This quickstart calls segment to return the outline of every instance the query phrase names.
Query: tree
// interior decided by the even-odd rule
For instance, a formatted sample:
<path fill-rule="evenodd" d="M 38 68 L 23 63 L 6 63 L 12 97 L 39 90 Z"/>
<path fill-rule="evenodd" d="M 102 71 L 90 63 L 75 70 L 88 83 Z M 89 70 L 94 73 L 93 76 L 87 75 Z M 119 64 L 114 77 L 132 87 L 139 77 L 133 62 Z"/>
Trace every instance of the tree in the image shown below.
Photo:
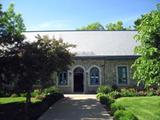
<path fill-rule="evenodd" d="M 131 27 L 126 28 L 123 26 L 123 22 L 121 21 L 117 21 L 117 23 L 110 23 L 106 25 L 106 30 L 112 31 L 121 30 L 131 30 Z"/>
<path fill-rule="evenodd" d="M 38 81 L 39 81 L 42 87 L 42 89 L 46 87 L 47 85 L 47 81 L 51 79 L 50 76 L 55 72 L 61 71 L 68 68 L 69 67 L 67 66 L 72 64 L 72 58 L 74 54 L 73 54 L 68 50 L 72 47 L 76 47 L 73 45 L 68 43 L 64 43 L 62 39 L 58 40 L 57 40 L 54 38 L 50 38 L 47 36 L 43 36 L 42 38 L 39 34 L 36 38 L 37 38 L 37 41 L 32 43 L 27 43 L 29 42 L 24 43 L 21 50 L 21 54 L 19 63 L 20 65 L 18 70 L 19 74 L 20 75 L 18 80 L 17 81 L 17 88 L 18 92 L 23 92 L 27 93 L 26 102 L 27 108 L 26 106 L 26 111 L 28 111 L 28 107 L 31 101 L 31 93 L 33 89 L 33 85 Z"/>
<path fill-rule="evenodd" d="M 25 42 L 25 36 L 21 33 L 26 30 L 25 29 L 21 15 L 14 12 L 14 6 L 15 5 L 11 4 L 8 9 L 8 10 L 4 12 L 3 13 L 2 8 L 0 4 L 0 57 L 0 67 L 1 65 L 0 74 L 0 83 L 4 82 L 9 83 L 13 83 L 14 85 L 14 92 L 27 93 L 26 100 L 26 113 L 29 113 L 28 112 L 28 106 L 31 101 L 31 92 L 33 89 L 33 84 L 38 80 L 40 80 L 41 84 L 44 85 L 49 77 L 52 73 L 60 70 L 67 69 L 68 65 L 72 64 L 72 58 L 73 54 L 69 51 L 70 48 L 75 46 L 68 43 L 64 43 L 63 40 L 57 40 L 54 38 L 50 39 L 46 36 L 42 37 L 41 36 L 37 36 L 37 41 L 32 43 Z M 27 114 L 26 119 L 28 119 L 28 114 Z"/>
<path fill-rule="evenodd" d="M 25 29 L 21 15 L 14 12 L 14 5 L 12 4 L 10 4 L 9 9 L 8 7 L 7 11 L 2 11 L 2 5 L 0 5 L 0 42 L 0 63 L 1 67 L 0 72 L 1 89 L 2 91 L 2 84 L 9 83 L 14 83 L 14 81 L 12 80 L 16 79 L 18 60 L 20 51 L 20 47 L 22 46 L 24 38 L 25 38 L 24 35 L 21 34 Z"/>
<path fill-rule="evenodd" d="M 98 22 L 95 22 L 90 24 L 86 26 L 83 26 L 83 27 L 76 29 L 79 30 L 84 30 L 89 31 L 89 30 L 102 31 L 106 29 Z"/>
<path fill-rule="evenodd" d="M 131 30 L 133 29 L 129 26 L 130 27 L 125 27 L 123 26 L 123 22 L 121 21 L 117 21 L 117 23 L 110 23 L 106 25 L 106 29 L 98 22 L 95 22 L 90 24 L 86 26 L 84 26 L 80 28 L 76 29 L 79 30 L 84 30 L 88 31 L 91 30 L 102 31 L 106 30 L 111 31 L 122 30 Z"/>
<path fill-rule="evenodd" d="M 37 42 L 32 43 L 33 48 L 28 48 L 31 50 L 26 50 L 26 52 L 24 52 L 30 56 L 33 54 L 36 60 L 34 64 L 32 65 L 34 65 L 36 69 L 31 71 L 35 71 L 37 75 L 35 75 L 40 81 L 41 86 L 44 87 L 45 87 L 46 81 L 50 79 L 51 74 L 54 72 L 61 71 L 65 69 L 68 69 L 68 65 L 71 65 L 73 61 L 72 62 L 72 58 L 74 55 L 69 50 L 70 48 L 75 47 L 75 45 L 67 43 L 64 43 L 62 39 L 57 40 L 53 37 L 54 38 L 50 38 L 47 36 L 42 36 L 42 38 L 39 34 L 36 38 L 37 38 Z M 28 58 L 27 56 L 26 59 Z"/>
<path fill-rule="evenodd" d="M 140 55 L 141 55 L 135 62 L 133 66 L 134 72 L 134 76 L 133 76 L 138 82 L 139 83 L 144 83 L 146 88 L 147 87 L 154 85 L 159 86 L 160 84 L 160 11 L 156 10 L 154 10 L 147 14 L 143 15 L 135 22 L 137 31 L 138 31 L 137 36 L 136 34 L 135 39 L 141 44 L 135 48 L 135 52 Z"/>

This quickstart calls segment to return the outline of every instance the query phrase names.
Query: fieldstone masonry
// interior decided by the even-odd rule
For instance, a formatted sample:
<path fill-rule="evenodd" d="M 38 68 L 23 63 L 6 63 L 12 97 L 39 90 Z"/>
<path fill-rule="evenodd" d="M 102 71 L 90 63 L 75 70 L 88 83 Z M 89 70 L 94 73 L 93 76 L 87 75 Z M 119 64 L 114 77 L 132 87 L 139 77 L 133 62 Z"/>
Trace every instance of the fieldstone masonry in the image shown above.
<path fill-rule="evenodd" d="M 119 87 L 133 87 L 137 84 L 136 83 L 132 78 L 132 73 L 131 66 L 134 62 L 137 57 L 133 56 L 134 57 L 126 56 L 120 56 L 119 58 L 115 57 L 111 58 L 105 57 L 100 57 L 96 56 L 98 57 L 75 57 L 74 62 L 70 68 L 67 72 L 68 72 L 68 85 L 62 86 L 60 86 L 57 84 L 59 88 L 60 88 L 66 93 L 75 93 L 74 90 L 74 69 L 76 69 L 78 67 L 82 68 L 84 71 L 83 76 L 84 74 L 83 81 L 83 86 L 84 88 L 83 93 L 95 93 L 97 88 L 99 85 L 90 85 L 89 82 L 90 78 L 89 74 L 90 70 L 92 67 L 96 67 L 99 69 L 100 75 L 100 85 L 117 85 Z M 117 79 L 117 66 L 127 66 L 128 76 L 128 83 L 129 84 L 123 85 L 118 84 Z"/>

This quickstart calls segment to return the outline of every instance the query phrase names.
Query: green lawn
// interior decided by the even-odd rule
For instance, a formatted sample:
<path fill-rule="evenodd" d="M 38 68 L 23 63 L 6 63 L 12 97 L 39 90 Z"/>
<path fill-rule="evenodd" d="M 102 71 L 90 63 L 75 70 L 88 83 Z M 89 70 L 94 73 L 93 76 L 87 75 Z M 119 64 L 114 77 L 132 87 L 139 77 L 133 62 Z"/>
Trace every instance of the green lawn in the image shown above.
<path fill-rule="evenodd" d="M 154 96 L 152 97 L 126 97 L 120 98 L 116 100 L 116 104 L 120 104 L 123 105 L 126 109 L 130 111 L 134 114 L 140 119 L 138 120 L 160 120 L 160 97 L 158 96 Z"/>
<path fill-rule="evenodd" d="M 0 98 L 0 104 L 14 103 L 17 102 L 25 102 L 26 98 L 24 97 L 2 97 L 4 98 Z M 34 98 L 31 99 L 31 100 L 33 103 L 37 102 L 41 101 Z"/>

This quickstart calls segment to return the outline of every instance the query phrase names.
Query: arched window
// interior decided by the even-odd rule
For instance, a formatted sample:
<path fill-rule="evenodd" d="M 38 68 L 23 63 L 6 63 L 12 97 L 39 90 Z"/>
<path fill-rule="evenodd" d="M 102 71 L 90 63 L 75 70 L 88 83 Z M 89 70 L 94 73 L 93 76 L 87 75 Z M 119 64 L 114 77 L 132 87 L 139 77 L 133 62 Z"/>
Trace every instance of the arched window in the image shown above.
<path fill-rule="evenodd" d="M 58 85 L 67 85 L 68 83 L 67 74 L 66 70 L 65 72 L 60 72 L 58 76 Z"/>
<path fill-rule="evenodd" d="M 93 67 L 92 69 L 91 67 L 90 74 L 90 85 L 99 85 L 100 84 L 99 77 L 99 69 L 95 67 Z"/>

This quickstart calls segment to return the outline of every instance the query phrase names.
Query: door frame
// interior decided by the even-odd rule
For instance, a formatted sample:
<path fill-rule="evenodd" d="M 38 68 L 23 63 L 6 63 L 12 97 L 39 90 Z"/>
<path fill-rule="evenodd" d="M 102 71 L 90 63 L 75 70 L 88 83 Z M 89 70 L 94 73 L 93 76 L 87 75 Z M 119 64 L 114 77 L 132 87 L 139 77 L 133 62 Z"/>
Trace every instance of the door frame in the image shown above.
<path fill-rule="evenodd" d="M 72 70 L 72 75 L 71 80 L 72 78 L 71 82 L 72 80 L 72 86 L 71 84 L 72 88 L 72 93 L 74 93 L 74 71 L 76 68 L 80 68 L 83 69 L 84 73 L 83 71 L 83 92 L 81 93 L 85 93 L 86 91 L 86 76 L 85 72 L 86 74 L 85 68 L 81 65 L 77 65 L 73 67 Z"/>

